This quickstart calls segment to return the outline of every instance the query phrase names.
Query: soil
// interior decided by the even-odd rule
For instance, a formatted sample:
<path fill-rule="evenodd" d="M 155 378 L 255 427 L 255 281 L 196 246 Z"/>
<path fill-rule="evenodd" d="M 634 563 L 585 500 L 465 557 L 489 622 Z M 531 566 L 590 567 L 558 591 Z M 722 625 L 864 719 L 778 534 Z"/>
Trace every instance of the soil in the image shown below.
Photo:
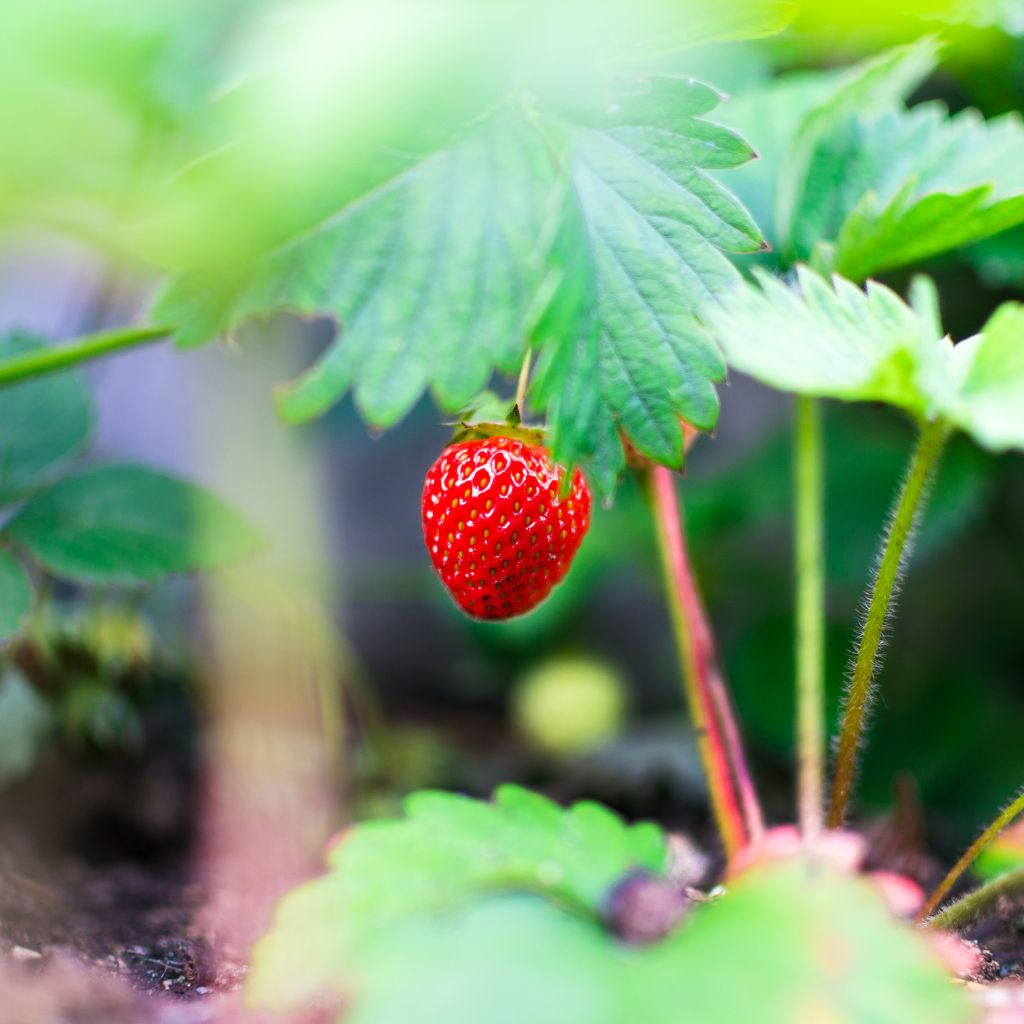
<path fill-rule="evenodd" d="M 238 953 L 227 954 L 204 934 L 202 908 L 208 901 L 193 873 L 197 792 L 195 758 L 170 735 L 159 718 L 147 723 L 146 754 L 96 756 L 65 750 L 52 750 L 29 778 L 0 792 L 0 1024 L 37 1024 L 45 1019 L 78 1024 L 218 1024 L 258 1020 L 240 1008 L 240 990 L 246 967 Z M 1024 979 L 1024 902 L 1007 901 L 969 934 L 989 955 L 978 999 L 988 999 L 994 982 Z M 937 869 L 908 833 L 905 813 L 870 830 L 874 863 L 917 875 L 926 885 Z M 631 794 L 620 787 L 613 793 L 575 793 L 571 796 L 605 796 L 621 811 L 653 814 L 650 779 Z M 689 797 L 660 809 L 662 820 L 678 818 Z M 311 1024 L 332 1019 L 327 1008 L 296 1020 Z"/>

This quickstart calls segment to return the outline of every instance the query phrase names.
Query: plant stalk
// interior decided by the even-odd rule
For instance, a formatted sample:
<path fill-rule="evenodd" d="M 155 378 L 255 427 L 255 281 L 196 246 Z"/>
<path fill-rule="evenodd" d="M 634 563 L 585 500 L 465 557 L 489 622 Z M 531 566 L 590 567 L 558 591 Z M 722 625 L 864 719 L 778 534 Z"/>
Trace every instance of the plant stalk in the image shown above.
<path fill-rule="evenodd" d="M 795 409 L 794 457 L 796 622 L 795 641 L 796 678 L 796 734 L 798 773 L 798 816 L 802 834 L 807 841 L 814 840 L 822 831 L 824 812 L 825 709 L 824 666 L 824 632 L 825 586 L 823 451 L 820 401 L 812 397 L 797 395 Z"/>
<path fill-rule="evenodd" d="M 852 787 L 879 650 L 888 616 L 892 610 L 894 593 L 912 546 L 913 536 L 931 479 L 940 459 L 950 426 L 943 420 L 938 419 L 924 423 L 883 542 L 844 706 L 835 771 L 827 822 L 828 828 L 840 828 L 844 823 Z"/>
<path fill-rule="evenodd" d="M 526 395 L 528 388 L 532 359 L 532 348 L 527 347 L 518 377 L 515 396 L 515 401 L 519 414 L 522 419 L 526 419 L 525 405 Z"/>
<path fill-rule="evenodd" d="M 986 847 L 1019 815 L 1024 812 L 1024 791 L 1022 791 L 995 819 L 978 837 L 950 870 L 928 899 L 918 914 L 919 921 L 929 917 L 937 908 L 956 882 Z"/>
<path fill-rule="evenodd" d="M 687 555 L 673 475 L 668 469 L 656 465 L 650 469 L 649 488 L 670 613 L 681 664 L 685 691 L 703 768 L 708 781 L 712 807 L 728 859 L 764 834 L 763 817 L 746 763 L 730 697 L 717 666 L 711 632 Z"/>
<path fill-rule="evenodd" d="M 12 385 L 27 379 L 54 372 L 124 349 L 134 347 L 164 338 L 173 333 L 173 329 L 166 326 L 145 326 L 118 329 L 87 335 L 65 345 L 29 352 L 0 363 L 0 387 Z"/>
<path fill-rule="evenodd" d="M 1024 893 L 1024 867 L 1012 870 L 967 894 L 925 922 L 926 927 L 952 931 L 963 930 L 978 922 L 987 911 L 1003 896 L 1018 897 Z"/>

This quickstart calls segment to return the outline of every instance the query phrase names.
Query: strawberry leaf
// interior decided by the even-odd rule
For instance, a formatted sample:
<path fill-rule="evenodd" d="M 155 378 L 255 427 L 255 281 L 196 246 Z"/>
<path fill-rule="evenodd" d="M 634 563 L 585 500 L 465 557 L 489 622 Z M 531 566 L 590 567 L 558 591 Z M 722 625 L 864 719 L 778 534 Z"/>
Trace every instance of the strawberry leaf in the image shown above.
<path fill-rule="evenodd" d="M 4 529 L 4 537 L 16 543 L 51 573 L 81 583 L 133 584 L 159 579 L 171 574 L 218 567 L 250 555 L 263 543 L 258 533 L 235 510 L 201 487 L 155 471 L 129 465 L 91 468 L 62 480 L 30 498 Z"/>
<path fill-rule="evenodd" d="M 763 244 L 746 209 L 706 172 L 735 167 L 754 155 L 738 135 L 701 118 L 721 99 L 715 91 L 690 79 L 612 78 L 611 105 L 544 107 L 526 113 L 507 106 L 475 126 L 457 144 L 426 157 L 387 185 L 266 258 L 243 287 L 230 297 L 183 278 L 162 297 L 156 316 L 184 326 L 181 343 L 201 342 L 218 323 L 233 323 L 278 309 L 330 314 L 339 322 L 340 335 L 311 370 L 278 393 L 279 412 L 293 423 L 324 413 L 350 387 L 366 420 L 387 427 L 402 417 L 428 387 L 441 407 L 455 412 L 485 386 L 494 369 L 512 374 L 522 361 L 529 323 L 542 353 L 531 398 L 550 413 L 555 454 L 563 463 L 584 463 L 601 492 L 608 493 L 624 463 L 619 428 L 644 455 L 673 466 L 682 464 L 681 418 L 709 430 L 718 416 L 714 382 L 725 374 L 721 356 L 693 317 L 697 306 L 732 285 L 738 275 L 721 251 L 752 252 Z"/>
<path fill-rule="evenodd" d="M 540 278 L 537 239 L 543 235 L 554 175 L 542 140 L 517 114 L 508 112 L 488 120 L 455 146 L 428 157 L 389 185 L 271 257 L 235 307 L 235 318 L 282 308 L 331 313 L 342 327 L 340 336 L 312 370 L 279 392 L 278 408 L 285 421 L 300 422 L 324 412 L 352 385 L 359 409 L 368 421 L 383 428 L 397 422 L 429 386 L 442 407 L 453 411 L 467 404 L 484 386 L 495 367 L 511 374 L 521 361 L 524 317 Z"/>
<path fill-rule="evenodd" d="M 707 310 L 706 323 L 732 365 L 773 387 L 804 394 L 858 401 L 885 401 L 923 418 L 941 416 L 971 435 L 979 444 L 994 451 L 1024 447 L 1024 307 L 1010 302 L 999 308 L 978 335 L 955 346 L 937 330 L 933 289 L 920 282 L 915 287 L 916 309 L 884 286 L 869 281 L 865 291 L 835 274 L 830 283 L 801 265 L 792 286 L 759 271 L 756 284 L 743 283 L 727 301 Z"/>
<path fill-rule="evenodd" d="M 556 457 L 565 462 L 588 461 L 602 468 L 595 475 L 599 488 L 607 490 L 625 458 L 610 425 L 616 424 L 642 454 L 667 465 L 682 465 L 682 418 L 702 429 L 712 428 L 719 407 L 713 384 L 725 375 L 721 355 L 693 316 L 697 307 L 728 289 L 739 276 L 722 251 L 755 252 L 763 245 L 758 229 L 744 207 L 705 171 L 735 167 L 755 155 L 738 135 L 699 117 L 716 107 L 721 96 L 694 80 L 655 78 L 620 82 L 605 111 L 576 113 L 576 121 L 559 125 L 569 178 L 549 313 L 542 317 L 536 333 L 543 354 L 535 392 L 550 408 Z"/>
<path fill-rule="evenodd" d="M 730 101 L 723 112 L 730 122 L 763 144 L 762 161 L 738 172 L 734 185 L 787 262 L 826 255 L 829 266 L 853 281 L 985 239 L 1024 221 L 1024 126 L 1016 113 L 987 121 L 970 109 L 950 117 L 943 104 L 929 103 L 906 109 L 902 101 L 935 64 L 935 44 L 927 40 L 870 59 L 841 74 L 832 71 L 789 75 Z"/>
<path fill-rule="evenodd" d="M 831 136 L 855 117 L 868 115 L 892 106 L 909 93 L 934 67 L 937 55 L 935 42 L 928 38 L 907 46 L 899 47 L 854 66 L 838 77 L 829 76 L 835 87 L 800 119 L 778 178 L 777 219 L 780 236 L 797 257 L 807 256 L 806 248 L 823 237 L 807 210 L 816 208 L 816 196 L 824 195 L 826 202 L 847 190 L 846 167 L 822 167 L 822 151 L 827 149 Z"/>
<path fill-rule="evenodd" d="M 907 111 L 890 111 L 869 122 L 859 118 L 831 141 L 827 166 L 835 170 L 842 166 L 852 194 L 860 194 L 853 206 L 839 202 L 830 216 L 824 213 L 823 236 L 835 239 L 834 269 L 855 280 L 880 271 L 907 264 L 981 240 L 1024 221 L 1024 123 L 1016 113 L 986 122 L 970 109 L 950 118 L 942 104 L 926 104 Z"/>
<path fill-rule="evenodd" d="M 922 365 L 939 359 L 943 342 L 928 318 L 920 315 L 887 287 L 870 281 L 865 291 L 837 276 L 829 283 L 805 266 L 799 266 L 792 287 L 764 272 L 755 272 L 757 284 L 743 283 L 728 300 L 706 312 L 706 322 L 732 366 L 776 388 L 792 392 L 860 401 L 885 401 L 924 416 L 930 401 L 920 382 Z"/>
<path fill-rule="evenodd" d="M 1009 448 L 1024 449 L 1024 306 L 1007 302 L 996 311 L 977 336 L 956 346 L 953 353 L 959 385 L 951 395 L 947 416 L 983 445 L 996 451 Z"/>
<path fill-rule="evenodd" d="M 49 478 L 86 445 L 92 430 L 93 410 L 91 398 L 82 377 L 74 370 L 18 384 L 5 390 L 0 401 L 0 504 L 8 503 Z M 14 333 L 0 339 L 0 358 L 8 358 L 42 348 L 42 342 L 26 333 Z"/>
<path fill-rule="evenodd" d="M 389 881 L 396 885 L 372 928 L 353 927 L 341 877 L 328 886 L 312 882 L 284 899 L 273 931 L 257 946 L 248 991 L 249 1003 L 257 1008 L 298 1009 L 323 990 L 347 996 L 344 1020 L 367 1024 L 415 1020 L 424 1024 L 521 1024 L 620 1024 L 624 1021 L 675 1024 L 682 1019 L 717 1024 L 746 1020 L 783 1024 L 802 1019 L 897 1024 L 912 1019 L 954 1024 L 972 1019 L 972 1002 L 952 984 L 927 940 L 891 918 L 879 892 L 866 880 L 841 875 L 818 863 L 813 871 L 800 861 L 753 870 L 736 880 L 718 901 L 694 908 L 688 921 L 659 943 L 641 948 L 620 943 L 587 914 L 572 914 L 537 895 L 482 886 L 467 900 L 422 904 L 428 884 L 413 889 L 418 901 L 401 914 L 401 900 L 409 898 L 411 879 L 424 876 L 426 864 L 445 890 L 451 881 L 439 875 L 446 861 L 434 852 L 449 846 L 439 832 L 431 845 L 410 839 L 401 876 L 366 868 L 359 881 L 381 892 Z M 593 836 L 579 836 L 580 853 L 607 845 L 608 837 L 598 828 Z M 748 984 L 735 984 L 736 962 L 743 962 Z M 546 868 L 553 875 L 557 859 Z"/>
<path fill-rule="evenodd" d="M 295 890 L 280 903 L 273 928 L 255 949 L 248 995 L 255 1005 L 284 1009 L 302 1002 L 322 989 L 344 989 L 372 944 L 409 921 L 460 911 L 484 895 L 502 891 L 537 893 L 554 902 L 571 905 L 584 915 L 600 916 L 602 900 L 619 877 L 635 869 L 661 875 L 667 868 L 667 850 L 663 834 L 653 824 L 625 825 L 615 814 L 596 804 L 581 803 L 565 810 L 544 798 L 512 785 L 498 788 L 491 803 L 442 792 L 421 792 L 407 798 L 403 820 L 368 822 L 343 837 L 329 857 L 330 873 Z"/>

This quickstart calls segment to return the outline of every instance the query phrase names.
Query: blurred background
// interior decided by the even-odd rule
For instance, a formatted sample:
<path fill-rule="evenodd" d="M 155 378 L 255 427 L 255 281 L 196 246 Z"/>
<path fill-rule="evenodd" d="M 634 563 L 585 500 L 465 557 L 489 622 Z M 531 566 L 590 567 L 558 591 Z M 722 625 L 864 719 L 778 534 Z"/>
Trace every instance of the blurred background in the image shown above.
<path fill-rule="evenodd" d="M 0 904 L 11 942 L 34 950 L 42 941 L 25 877 L 56 892 L 53 930 L 106 913 L 141 930 L 135 972 L 188 959 L 196 920 L 210 914 L 237 951 L 263 926 L 272 896 L 316 867 L 323 841 L 348 820 L 395 813 L 404 792 L 435 786 L 486 796 L 498 782 L 517 781 L 562 799 L 599 798 L 630 818 L 650 817 L 713 844 L 699 764 L 688 726 L 647 508 L 631 481 L 594 518 L 570 576 L 538 611 L 508 624 L 475 624 L 458 612 L 433 574 L 422 544 L 418 505 L 423 476 L 450 434 L 428 400 L 383 435 L 367 430 L 348 398 L 312 426 L 282 427 L 273 415 L 272 387 L 306 367 L 331 339 L 331 324 L 281 315 L 245 328 L 232 342 L 186 353 L 162 344 L 123 354 L 85 369 L 99 412 L 91 460 L 138 460 L 202 482 L 241 508 L 269 537 L 267 555 L 240 570 L 137 591 L 52 589 L 32 628 L 65 644 L 75 668 L 41 698 L 8 681 L 0 698 Z M 110 4 L 109 21 L 68 2 L 64 29 L 16 9 L 3 12 L 78 91 L 79 117 L 32 77 L 40 65 L 9 63 L 0 126 L 23 160 L 5 160 L 0 238 L 0 332 L 22 328 L 54 342 L 144 317 L 158 278 L 128 256 L 130 243 L 172 266 L 196 261 L 197 237 L 143 224 L 115 238 L 82 197 L 110 190 L 102 174 L 124 175 L 109 141 L 140 122 L 150 134 L 143 161 L 115 192 L 131 208 L 167 152 L 186 157 L 209 126 L 190 121 L 184 140 L 177 123 L 214 82 L 229 79 L 239 37 L 258 49 L 268 31 L 256 4 L 189 5 L 122 30 L 127 5 Z M 859 792 L 858 813 L 869 823 L 898 812 L 921 824 L 929 853 L 948 861 L 1022 782 L 1024 765 L 1024 457 L 991 457 L 961 438 L 948 451 L 891 632 Z M 793 687 L 789 400 L 735 374 L 723 388 L 719 430 L 695 445 L 680 487 L 694 559 L 771 822 L 793 819 Z M 873 556 L 913 440 L 913 425 L 888 409 L 831 405 L 827 409 L 828 682 L 832 729 Z M 724 91 L 738 93 L 787 70 L 840 66 L 925 31 L 913 11 L 896 21 L 809 4 L 786 34 L 764 42 L 692 49 L 681 64 Z M 941 65 L 914 96 L 993 115 L 1024 107 L 1024 16 L 986 10 L 957 23 Z M 947 325 L 956 338 L 973 334 L 999 303 L 1024 293 L 1024 244 L 1019 230 L 922 267 L 938 281 Z M 10 95 L 48 99 L 67 121 L 63 135 L 33 136 L 41 109 Z M 132 945 L 83 922 L 84 943 Z M 758 211 L 740 175 L 721 179 Z M 73 48 L 71 26 L 89 32 L 94 47 Z M 266 194 L 257 181 L 233 224 Z M 714 116 L 729 125 L 729 101 Z M 305 173 L 298 158 L 283 173 Z"/>

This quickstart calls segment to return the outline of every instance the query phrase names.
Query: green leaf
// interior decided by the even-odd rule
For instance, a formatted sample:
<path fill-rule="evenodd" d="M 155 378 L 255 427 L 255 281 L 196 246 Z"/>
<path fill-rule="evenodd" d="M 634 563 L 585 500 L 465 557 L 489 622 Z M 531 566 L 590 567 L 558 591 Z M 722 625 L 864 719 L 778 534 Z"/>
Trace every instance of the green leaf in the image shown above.
<path fill-rule="evenodd" d="M 619 428 L 642 454 L 670 466 L 681 466 L 683 437 L 680 419 L 709 430 L 717 420 L 718 404 L 713 383 L 724 376 L 722 357 L 693 315 L 699 306 L 729 289 L 739 276 L 722 251 L 755 252 L 764 244 L 746 208 L 705 172 L 739 166 L 754 154 L 738 135 L 699 117 L 715 108 L 720 98 L 711 88 L 688 79 L 654 78 L 620 83 L 609 107 L 599 112 L 575 111 L 575 123 L 557 125 L 569 175 L 560 233 L 554 246 L 547 302 L 533 333 L 542 350 L 533 395 L 548 408 L 557 459 L 588 464 L 599 489 L 607 493 L 625 461 L 615 430 Z"/>
<path fill-rule="evenodd" d="M 971 1020 L 975 1016 L 970 1000 L 950 983 L 926 937 L 894 921 L 870 881 L 830 872 L 824 865 L 794 862 L 752 871 L 738 880 L 723 899 L 695 916 L 691 926 L 677 932 L 657 950 L 661 972 L 677 969 L 679 990 L 689 1018 L 713 1024 L 755 1019 L 761 1024 L 787 1024 L 805 1019 L 854 1024 L 897 1024 L 908 1021 L 951 1022 Z M 745 984 L 735 984 L 736 964 L 745 964 Z"/>
<path fill-rule="evenodd" d="M 473 902 L 432 914 L 411 914 L 362 939 L 358 957 L 347 964 L 356 980 L 343 1019 L 358 1024 L 480 1024 L 625 1024 L 676 1024 L 683 1020 L 722 1024 L 751 1020 L 764 1024 L 826 1020 L 840 1024 L 902 1024 L 913 1019 L 948 1024 L 971 1020 L 974 1008 L 966 994 L 952 985 L 926 938 L 892 919 L 871 882 L 836 874 L 823 866 L 794 862 L 747 872 L 713 903 L 695 908 L 689 921 L 657 946 L 628 947 L 611 938 L 596 922 L 569 915 L 533 895 L 481 894 Z M 326 936 L 294 928 L 289 966 L 301 972 Z M 262 990 L 267 983 L 266 941 L 258 948 L 255 984 Z M 344 906 L 336 903 L 324 915 L 337 931 L 345 928 Z M 308 994 L 277 1003 L 281 1008 L 309 1005 Z M 282 972 L 274 995 L 295 980 Z M 736 984 L 737 964 L 743 964 L 744 984 Z M 264 1005 L 249 987 L 250 1002 Z"/>
<path fill-rule="evenodd" d="M 590 0 L 506 0 L 483 4 L 470 0 L 376 0 L 372 3 L 330 2 L 300 9 L 294 17 L 267 19 L 252 35 L 256 45 L 236 47 L 230 56 L 231 78 L 215 111 L 218 116 L 209 151 L 180 172 L 151 204 L 142 233 L 153 261 L 167 267 L 235 272 L 245 279 L 254 258 L 302 233 L 386 183 L 400 167 L 450 144 L 455 136 L 509 100 L 601 92 L 601 77 L 610 70 L 650 71 L 683 48 L 715 40 L 759 37 L 779 29 L 794 15 L 793 5 L 772 0 L 741 0 L 725 5 L 709 0 Z M 338 40 L 351 40 L 344 60 L 338 60 Z"/>
<path fill-rule="evenodd" d="M 977 337 L 961 343 L 954 349 L 953 358 L 960 385 L 951 396 L 945 414 L 987 448 L 998 451 L 1009 448 L 1024 449 L 1024 306 L 1007 302 L 996 311 Z"/>
<path fill-rule="evenodd" d="M 624 27 L 637 22 L 636 13 L 648 8 L 648 18 L 639 22 L 646 27 L 643 34 L 646 38 L 630 47 L 630 57 L 634 59 L 675 53 L 684 48 L 711 43 L 763 38 L 780 32 L 794 19 L 799 9 L 798 3 L 772 0 L 734 0 L 726 5 L 714 0 L 687 0 L 683 3 L 661 0 L 644 0 L 623 6 Z M 600 9 L 600 4 L 586 3 L 584 7 Z"/>
<path fill-rule="evenodd" d="M 483 123 L 458 143 L 424 159 L 382 189 L 343 210 L 308 235 L 292 242 L 267 260 L 228 311 L 230 322 L 279 309 L 331 314 L 339 323 L 339 337 L 309 372 L 280 392 L 277 406 L 285 421 L 300 422 L 325 412 L 350 387 L 366 420 L 382 428 L 398 421 L 429 386 L 441 407 L 455 412 L 484 387 L 496 366 L 511 374 L 522 359 L 525 316 L 540 279 L 539 245 L 554 186 L 553 168 L 542 139 L 515 111 L 503 110 Z M 198 323 L 208 329 L 183 341 L 201 341 L 216 317 L 204 314 L 190 283 L 184 281 L 165 295 L 155 314 L 172 322 Z"/>
<path fill-rule="evenodd" d="M 681 418 L 708 430 L 718 417 L 714 382 L 725 374 L 721 356 L 693 317 L 698 305 L 729 287 L 738 275 L 721 251 L 754 252 L 763 241 L 745 208 L 706 172 L 739 166 L 754 154 L 738 135 L 701 118 L 721 99 L 712 88 L 683 78 L 633 76 L 610 79 L 600 106 L 574 102 L 525 113 L 511 106 L 500 109 L 449 148 L 430 155 L 388 184 L 270 256 L 234 297 L 184 278 L 165 293 L 154 316 L 185 327 L 178 340 L 190 344 L 205 340 L 213 328 L 279 309 L 332 314 L 341 334 L 311 370 L 278 394 L 282 418 L 295 423 L 323 413 L 351 387 L 364 418 L 381 427 L 396 423 L 429 387 L 441 408 L 456 411 L 484 387 L 495 369 L 514 374 L 523 359 L 528 325 L 543 352 L 531 398 L 549 411 L 556 457 L 586 465 L 600 490 L 607 494 L 624 462 L 618 429 L 645 455 L 677 467 L 682 460 Z"/>
<path fill-rule="evenodd" d="M 836 239 L 835 270 L 855 280 L 978 241 L 1024 221 L 1024 123 L 1016 113 L 986 122 L 970 109 L 950 118 L 941 104 L 924 104 L 908 112 L 892 112 L 850 134 L 846 140 L 852 148 L 838 146 L 830 152 L 838 167 L 844 166 L 847 177 L 863 175 L 862 197 L 847 212 L 838 229 L 826 233 Z"/>
<path fill-rule="evenodd" d="M 652 825 L 627 826 L 610 811 L 586 802 L 564 810 L 544 798 L 514 786 L 502 786 L 489 803 L 443 792 L 420 792 L 407 799 L 404 820 L 367 822 L 345 836 L 330 856 L 330 873 L 293 891 L 279 906 L 273 929 L 255 949 L 248 994 L 254 1005 L 283 1009 L 297 1004 L 324 988 L 337 990 L 346 987 L 366 948 L 408 920 L 457 910 L 494 891 L 534 892 L 596 918 L 611 886 L 629 871 L 642 870 L 658 875 L 668 869 L 665 837 Z"/>
<path fill-rule="evenodd" d="M 802 265 L 792 287 L 763 272 L 756 272 L 757 285 L 744 283 L 730 297 L 706 313 L 707 325 L 726 353 L 730 365 L 774 387 L 793 392 L 860 401 L 885 401 L 924 416 L 930 404 L 922 382 L 923 367 L 941 359 L 943 343 L 926 317 L 922 317 L 886 287 L 870 281 L 865 291 L 836 275 L 830 284 Z"/>
<path fill-rule="evenodd" d="M 0 550 L 0 644 L 18 632 L 30 611 L 32 600 L 32 590 L 30 582 L 20 563 L 8 552 Z"/>
<path fill-rule="evenodd" d="M 801 119 L 778 180 L 776 219 L 780 236 L 799 258 L 808 255 L 810 247 L 822 237 L 807 210 L 817 206 L 816 195 L 829 197 L 838 190 L 845 190 L 845 168 L 822 166 L 820 153 L 833 133 L 843 128 L 852 119 L 890 108 L 909 93 L 935 66 L 938 50 L 933 39 L 926 38 L 910 45 L 896 48 L 853 66 L 835 81 L 835 88 Z"/>
<path fill-rule="evenodd" d="M 49 477 L 85 446 L 91 433 L 93 412 L 90 396 L 82 377 L 74 371 L 66 371 L 4 389 L 0 395 L 0 505 L 6 504 Z M 42 348 L 42 343 L 33 336 L 18 332 L 0 338 L 0 358 L 6 359 Z"/>
<path fill-rule="evenodd" d="M 777 257 L 784 240 L 774 217 L 780 178 L 788 169 L 795 143 L 795 136 L 805 118 L 834 92 L 842 81 L 841 73 L 816 71 L 791 73 L 768 81 L 758 82 L 755 87 L 727 99 L 721 107 L 723 119 L 745 137 L 756 142 L 758 159 L 736 169 L 729 179 L 730 187 L 750 211 Z"/>
<path fill-rule="evenodd" d="M 950 117 L 943 104 L 926 103 L 907 110 L 901 102 L 935 63 L 935 42 L 927 40 L 863 62 L 841 75 L 832 71 L 791 75 L 763 85 L 729 103 L 725 116 L 763 147 L 763 160 L 739 172 L 734 186 L 788 260 L 813 258 L 818 247 L 833 246 L 829 266 L 853 281 L 969 244 L 1019 224 L 1024 217 L 1024 130 L 1017 113 L 986 121 L 970 109 Z M 769 211 L 777 194 L 777 210 Z"/>
<path fill-rule="evenodd" d="M 774 387 L 798 393 L 858 401 L 882 401 L 905 409 L 919 417 L 942 416 L 972 436 L 979 444 L 994 451 L 1024 447 L 1024 306 L 1009 302 L 1000 307 L 978 335 L 955 346 L 937 333 L 935 299 L 923 283 L 917 284 L 918 311 L 882 285 L 869 281 L 864 291 L 837 275 L 829 283 L 801 265 L 793 287 L 758 271 L 756 284 L 743 283 L 726 302 L 707 311 L 706 322 L 734 367 Z"/>
<path fill-rule="evenodd" d="M 90 469 L 63 480 L 29 500 L 6 528 L 6 536 L 21 546 L 53 574 L 79 582 L 131 584 L 155 580 L 170 574 L 227 565 L 254 553 L 262 544 L 258 533 L 238 513 L 205 489 L 161 473 L 128 464 Z"/>

